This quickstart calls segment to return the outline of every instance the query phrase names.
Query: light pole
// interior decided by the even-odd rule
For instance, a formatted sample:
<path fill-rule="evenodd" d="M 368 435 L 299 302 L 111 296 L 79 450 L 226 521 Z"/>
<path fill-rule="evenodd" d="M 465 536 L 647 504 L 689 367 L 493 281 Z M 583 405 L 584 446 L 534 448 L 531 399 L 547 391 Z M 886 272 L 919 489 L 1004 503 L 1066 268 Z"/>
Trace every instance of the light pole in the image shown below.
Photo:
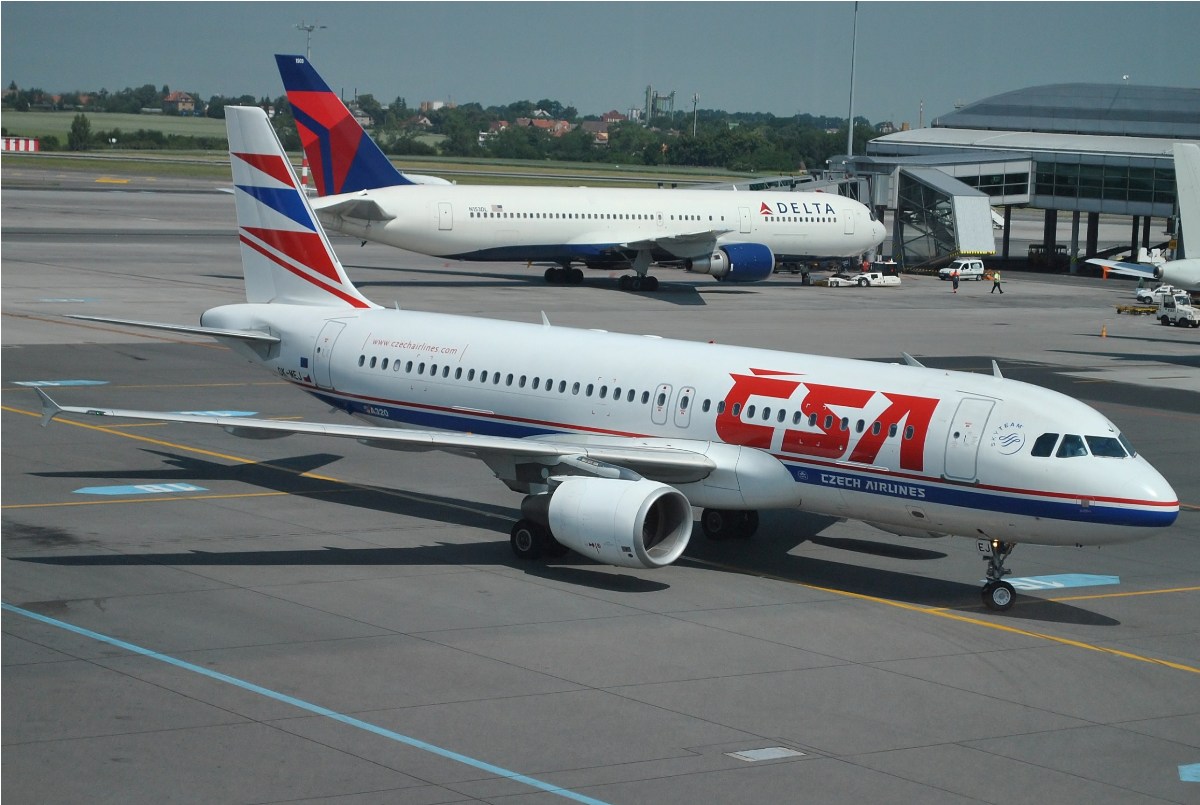
<path fill-rule="evenodd" d="M 294 27 L 306 33 L 306 60 L 311 61 L 311 37 L 313 32 L 318 29 L 326 29 L 327 25 L 313 24 L 307 24 L 303 21 Z"/>
<path fill-rule="evenodd" d="M 698 93 L 693 94 L 693 138 L 695 138 L 697 133 L 697 119 Z"/>

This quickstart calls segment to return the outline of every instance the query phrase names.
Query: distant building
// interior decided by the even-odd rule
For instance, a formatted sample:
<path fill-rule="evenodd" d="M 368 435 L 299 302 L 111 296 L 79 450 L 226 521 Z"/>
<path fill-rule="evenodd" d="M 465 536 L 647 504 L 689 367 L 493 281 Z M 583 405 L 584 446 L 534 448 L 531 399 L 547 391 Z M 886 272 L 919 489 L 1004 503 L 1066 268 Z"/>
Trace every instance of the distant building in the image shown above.
<path fill-rule="evenodd" d="M 177 91 L 168 93 L 164 98 L 162 105 L 162 111 L 169 114 L 190 115 L 194 114 L 195 108 L 195 100 L 191 95 L 185 92 Z"/>
<path fill-rule="evenodd" d="M 612 110 L 601 115 L 601 119 L 605 124 L 616 122 L 624 122 L 629 120 L 629 117 L 615 110 Z"/>

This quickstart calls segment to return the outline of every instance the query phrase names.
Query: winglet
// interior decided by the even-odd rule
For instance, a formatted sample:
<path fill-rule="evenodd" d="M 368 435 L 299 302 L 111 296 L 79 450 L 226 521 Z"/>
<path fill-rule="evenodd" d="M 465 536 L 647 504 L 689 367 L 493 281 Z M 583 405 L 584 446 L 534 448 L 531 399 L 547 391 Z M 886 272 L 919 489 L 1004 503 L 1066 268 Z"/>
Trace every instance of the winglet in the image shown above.
<path fill-rule="evenodd" d="M 902 357 L 905 364 L 914 367 L 925 368 L 924 365 L 907 352 L 902 352 Z"/>
<path fill-rule="evenodd" d="M 55 401 L 39 387 L 34 387 L 41 401 L 42 409 L 41 426 L 44 428 L 53 420 L 55 416 L 63 410 Z"/>
<path fill-rule="evenodd" d="M 993 374 L 995 378 L 1003 379 L 1003 376 L 996 360 L 994 358 L 992 361 Z"/>

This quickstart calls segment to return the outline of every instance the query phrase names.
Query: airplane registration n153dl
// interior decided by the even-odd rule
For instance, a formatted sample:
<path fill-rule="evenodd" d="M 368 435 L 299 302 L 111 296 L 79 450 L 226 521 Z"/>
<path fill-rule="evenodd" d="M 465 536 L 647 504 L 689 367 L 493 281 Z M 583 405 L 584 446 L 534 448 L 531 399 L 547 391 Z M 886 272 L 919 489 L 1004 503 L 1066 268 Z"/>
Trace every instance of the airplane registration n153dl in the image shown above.
<path fill-rule="evenodd" d="M 367 424 L 338 424 L 59 406 L 41 391 L 45 422 L 62 412 L 214 425 L 253 439 L 299 434 L 349 438 L 370 446 L 405 451 L 440 450 L 483 460 L 507 487 L 525 495 L 510 541 L 517 556 L 526 560 L 571 549 L 603 563 L 647 569 L 669 565 L 683 553 L 693 530 L 692 507 L 702 508 L 701 529 L 710 537 L 747 537 L 756 529 L 760 509 L 791 508 L 862 520 L 899 535 L 976 537 L 989 555 L 983 600 L 990 608 L 1007 609 L 1015 598 L 1004 563 L 1014 544 L 1095 545 L 1139 539 L 1175 522 L 1180 504 L 1170 486 L 1102 414 L 1068 396 L 1002 377 L 928 369 L 910 358 L 896 365 L 664 339 L 532 324 L 379 308 L 353 287 L 316 221 L 263 111 L 229 106 L 227 118 L 248 303 L 208 309 L 199 326 L 99 320 L 211 335 L 291 383 Z"/>
<path fill-rule="evenodd" d="M 584 274 L 571 263 L 606 269 L 630 267 L 634 273 L 621 279 L 621 288 L 655 290 L 658 282 L 646 273 L 653 262 L 672 262 L 728 282 L 755 282 L 771 277 L 777 262 L 798 262 L 816 258 L 860 255 L 880 245 L 886 229 L 865 204 L 830 192 L 740 192 L 705 189 L 644 189 L 433 184 L 397 171 L 304 56 L 275 56 L 320 198 L 312 202 L 322 223 L 333 231 L 423 254 L 468 261 L 531 261 L 559 263 L 545 271 L 546 281 L 579 283 Z"/>

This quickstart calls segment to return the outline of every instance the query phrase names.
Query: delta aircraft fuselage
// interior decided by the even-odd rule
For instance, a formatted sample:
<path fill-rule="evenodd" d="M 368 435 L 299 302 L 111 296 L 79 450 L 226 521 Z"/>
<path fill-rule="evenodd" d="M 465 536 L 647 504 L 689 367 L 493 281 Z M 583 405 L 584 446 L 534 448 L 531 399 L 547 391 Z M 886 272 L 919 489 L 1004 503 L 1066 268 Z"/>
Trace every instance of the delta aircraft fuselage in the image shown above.
<path fill-rule="evenodd" d="M 405 185 L 323 197 L 312 202 L 323 224 L 342 233 L 433 256 L 480 261 L 575 261 L 591 263 L 649 248 L 657 259 L 707 257 L 714 245 L 759 244 L 770 249 L 777 261 L 861 254 L 878 246 L 886 234 L 882 225 L 861 202 L 831 193 L 662 189 L 517 187 L 493 186 L 421 186 Z"/>
<path fill-rule="evenodd" d="M 696 478 L 661 478 L 684 493 L 693 506 L 731 509 L 794 508 L 859 519 L 897 533 L 919 536 L 962 535 L 996 540 L 1057 545 L 1101 544 L 1142 538 L 1148 528 L 1170 525 L 1179 507 L 1171 488 L 1099 412 L 1065 395 L 1003 377 L 568 328 L 385 309 L 309 308 L 243 303 L 207 311 L 203 326 L 272 332 L 281 340 L 268 351 L 237 344 L 243 354 L 331 405 L 379 426 L 590 442 L 602 453 L 605 444 L 682 448 L 712 458 L 716 470 Z M 509 466 L 497 472 L 513 489 L 534 494 L 545 491 L 543 473 Z"/>

